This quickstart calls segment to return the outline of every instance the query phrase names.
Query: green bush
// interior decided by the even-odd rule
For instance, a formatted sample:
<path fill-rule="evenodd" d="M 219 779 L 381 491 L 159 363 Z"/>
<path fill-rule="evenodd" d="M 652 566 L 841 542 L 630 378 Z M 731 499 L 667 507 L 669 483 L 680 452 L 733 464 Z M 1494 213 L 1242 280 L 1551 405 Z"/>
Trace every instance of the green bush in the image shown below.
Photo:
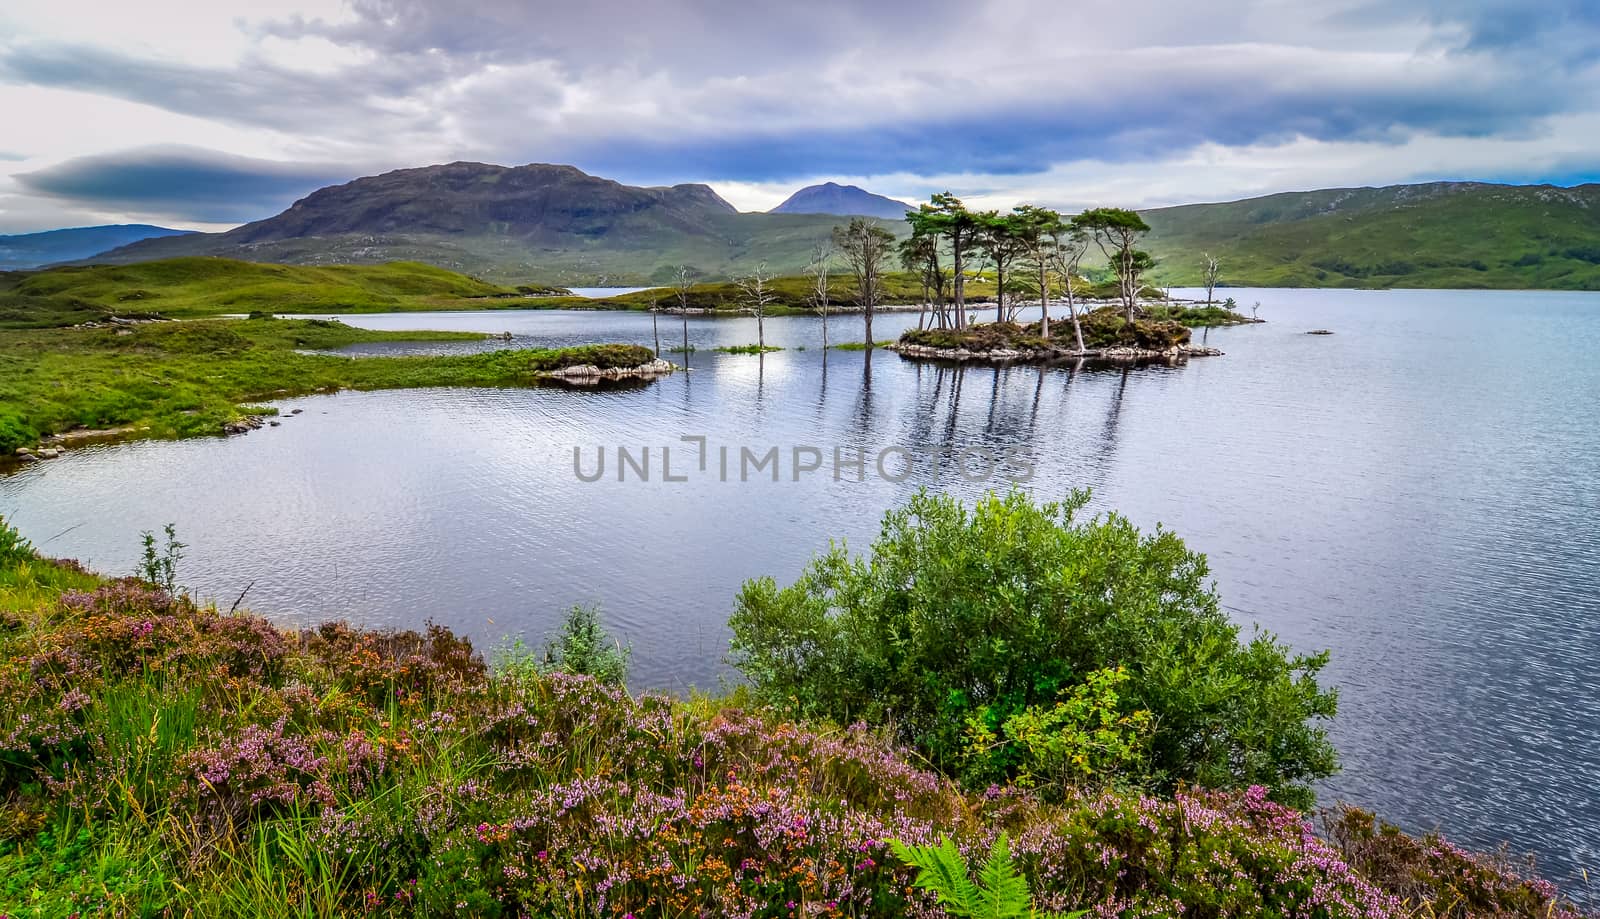
<path fill-rule="evenodd" d="M 787 588 L 767 577 L 744 584 L 731 619 L 733 660 L 763 700 L 805 716 L 888 725 L 942 770 L 975 783 L 1019 773 L 1029 758 L 1027 731 L 1009 737 L 1006 727 L 1092 730 L 1106 723 L 1099 717 L 1056 716 L 1051 705 L 1072 702 L 1095 673 L 1121 666 L 1129 678 L 1116 683 L 1114 727 L 1121 718 L 1138 757 L 1110 757 L 1111 778 L 1167 791 L 1187 782 L 1220 789 L 1267 785 L 1278 800 L 1304 804 L 1313 799 L 1307 782 L 1332 774 L 1337 765 L 1322 724 L 1334 715 L 1337 695 L 1316 682 L 1327 655 L 1296 656 L 1267 633 L 1244 640 L 1220 608 L 1204 558 L 1166 530 L 1147 535 L 1116 514 L 1079 520 L 1087 493 L 1039 506 L 1015 490 L 983 498 L 971 510 L 950 496 L 919 493 L 904 508 L 887 513 L 869 558 L 853 557 L 837 543 Z M 999 747 L 975 757 L 970 727 L 985 724 Z"/>
<path fill-rule="evenodd" d="M 569 612 L 556 639 L 545 648 L 543 671 L 591 677 L 606 685 L 621 685 L 625 682 L 631 650 L 610 637 L 601 624 L 598 610 L 593 607 L 575 606 Z"/>

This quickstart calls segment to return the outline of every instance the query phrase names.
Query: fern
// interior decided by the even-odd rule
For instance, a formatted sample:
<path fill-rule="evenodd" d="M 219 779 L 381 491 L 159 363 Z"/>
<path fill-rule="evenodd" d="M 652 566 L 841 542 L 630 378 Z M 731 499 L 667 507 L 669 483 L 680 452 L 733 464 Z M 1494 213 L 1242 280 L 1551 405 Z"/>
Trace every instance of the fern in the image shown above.
<path fill-rule="evenodd" d="M 895 857 L 919 871 L 913 885 L 934 893 L 943 909 L 956 919 L 1077 919 L 1088 911 L 1082 910 L 1068 914 L 1043 911 L 1034 907 L 1030 888 L 1011 855 L 1007 838 L 1003 833 L 994 844 L 974 883 L 965 859 L 950 838 L 944 838 L 939 846 L 915 846 L 892 840 L 890 845 Z"/>

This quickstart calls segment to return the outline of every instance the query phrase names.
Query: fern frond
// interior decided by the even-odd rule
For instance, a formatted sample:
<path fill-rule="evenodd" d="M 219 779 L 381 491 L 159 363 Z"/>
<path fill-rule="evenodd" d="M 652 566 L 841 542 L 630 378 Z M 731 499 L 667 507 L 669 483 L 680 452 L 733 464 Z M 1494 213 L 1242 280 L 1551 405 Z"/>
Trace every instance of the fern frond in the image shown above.
<path fill-rule="evenodd" d="M 1003 833 L 995 840 L 988 857 L 979 872 L 981 915 L 986 919 L 1028 919 L 1032 914 L 1032 899 L 1027 881 L 1018 871 L 1010 852 L 1008 837 Z"/>
<path fill-rule="evenodd" d="M 945 837 L 939 846 L 910 846 L 896 840 L 890 840 L 891 849 L 897 858 L 919 870 L 914 885 L 933 892 L 947 912 L 960 919 L 982 919 L 980 893 L 969 877 L 966 862 L 951 838 Z"/>

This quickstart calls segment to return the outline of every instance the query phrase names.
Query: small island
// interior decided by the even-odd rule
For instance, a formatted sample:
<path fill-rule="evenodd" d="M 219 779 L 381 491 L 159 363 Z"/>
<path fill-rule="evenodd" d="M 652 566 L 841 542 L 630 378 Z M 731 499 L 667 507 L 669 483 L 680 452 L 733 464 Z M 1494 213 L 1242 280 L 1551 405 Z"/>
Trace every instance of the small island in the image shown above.
<path fill-rule="evenodd" d="M 1046 322 L 1021 323 L 1006 321 L 968 325 L 964 328 L 925 328 L 906 331 L 890 348 L 905 358 L 1003 363 L 1081 359 L 1123 361 L 1180 360 L 1202 356 L 1221 356 L 1221 350 L 1192 344 L 1192 328 L 1260 323 L 1264 321 L 1215 305 L 1150 305 L 1136 307 L 1132 320 L 1118 307 L 1109 304 L 1089 311 L 1076 318 L 1062 317 Z"/>

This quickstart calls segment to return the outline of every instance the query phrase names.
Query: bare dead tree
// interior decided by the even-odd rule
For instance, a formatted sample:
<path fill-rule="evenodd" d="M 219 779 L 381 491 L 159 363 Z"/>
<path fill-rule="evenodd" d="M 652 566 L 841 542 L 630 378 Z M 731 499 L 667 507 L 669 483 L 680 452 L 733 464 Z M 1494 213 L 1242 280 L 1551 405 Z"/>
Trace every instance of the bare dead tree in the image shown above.
<path fill-rule="evenodd" d="M 689 356 L 688 311 L 689 294 L 693 285 L 689 275 L 688 267 L 679 265 L 674 282 L 674 290 L 679 303 L 683 332 L 683 352 L 686 365 Z"/>
<path fill-rule="evenodd" d="M 659 303 L 659 296 L 652 293 L 650 301 L 650 311 L 652 319 L 652 327 L 654 339 L 654 347 L 656 358 L 659 360 L 661 356 L 661 344 L 659 326 L 658 320 L 660 308 Z"/>
<path fill-rule="evenodd" d="M 872 324 L 876 308 L 882 293 L 882 275 L 884 264 L 894 243 L 894 236 L 874 219 L 856 217 L 846 225 L 833 227 L 833 241 L 845 258 L 856 280 L 858 302 L 863 307 L 866 337 L 866 348 L 869 356 L 874 346 Z"/>
<path fill-rule="evenodd" d="M 764 332 L 764 319 L 767 309 L 776 299 L 771 284 L 771 277 L 765 262 L 761 262 L 752 273 L 736 281 L 741 291 L 741 309 L 756 317 L 758 326 L 758 351 L 765 353 Z"/>
<path fill-rule="evenodd" d="M 811 259 L 807 266 L 806 271 L 811 280 L 811 287 L 807 297 L 812 307 L 821 317 L 822 345 L 825 360 L 828 346 L 829 283 L 830 263 L 834 253 L 831 240 L 818 240 L 814 245 Z"/>
<path fill-rule="evenodd" d="M 1206 303 L 1209 305 L 1214 302 L 1214 292 L 1219 280 L 1220 270 L 1220 261 L 1208 253 L 1203 255 L 1203 277 L 1206 290 Z"/>

